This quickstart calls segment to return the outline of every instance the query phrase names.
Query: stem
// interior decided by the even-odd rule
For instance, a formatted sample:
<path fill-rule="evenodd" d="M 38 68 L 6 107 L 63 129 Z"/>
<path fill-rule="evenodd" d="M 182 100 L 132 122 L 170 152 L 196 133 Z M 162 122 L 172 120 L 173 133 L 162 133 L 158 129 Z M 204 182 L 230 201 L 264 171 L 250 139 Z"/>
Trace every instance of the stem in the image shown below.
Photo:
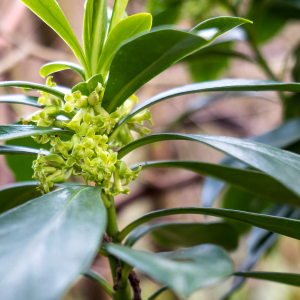
<path fill-rule="evenodd" d="M 244 27 L 244 29 L 247 34 L 248 38 L 248 42 L 250 46 L 255 54 L 256 58 L 256 61 L 261 68 L 269 78 L 275 81 L 278 81 L 278 77 L 274 74 L 263 55 L 260 50 L 256 41 L 253 35 L 250 30 L 246 27 Z M 225 3 L 234 16 L 238 16 L 237 8 L 235 6 L 231 5 L 229 1 L 227 0 L 225 2 Z M 285 96 L 283 92 L 279 91 L 278 94 L 282 101 L 284 101 L 286 97 Z"/>
<path fill-rule="evenodd" d="M 249 43 L 256 56 L 256 58 L 257 62 L 267 75 L 267 76 L 273 80 L 277 81 L 278 79 L 277 77 L 270 68 L 267 62 L 260 51 L 256 42 L 252 35 L 249 31 L 248 29 L 245 29 L 247 33 Z"/>
<path fill-rule="evenodd" d="M 106 195 L 111 205 L 110 206 L 107 210 L 108 216 L 108 221 L 107 232 L 108 236 L 112 237 L 114 238 L 118 233 L 118 227 L 116 213 L 115 207 L 114 198 L 113 196 L 108 196 Z M 115 297 L 112 299 L 119 300 L 131 300 L 131 294 L 130 287 L 127 280 L 123 287 L 120 286 L 117 291 L 116 290 Z M 109 260 L 112 276 L 115 284 L 116 275 L 116 271 L 118 266 L 118 260 L 114 257 L 110 255 Z"/>

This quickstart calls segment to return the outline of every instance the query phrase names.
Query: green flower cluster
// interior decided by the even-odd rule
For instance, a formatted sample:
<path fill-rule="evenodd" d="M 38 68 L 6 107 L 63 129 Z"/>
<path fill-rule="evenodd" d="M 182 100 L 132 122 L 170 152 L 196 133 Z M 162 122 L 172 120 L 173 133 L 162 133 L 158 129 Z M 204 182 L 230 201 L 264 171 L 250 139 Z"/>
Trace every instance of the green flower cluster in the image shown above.
<path fill-rule="evenodd" d="M 42 97 L 38 98 L 40 104 L 45 105 L 44 109 L 25 120 L 22 120 L 24 124 L 32 123 L 41 126 L 67 128 L 75 133 L 67 141 L 56 135 L 42 135 L 34 137 L 35 141 L 42 144 L 50 142 L 52 154 L 45 156 L 40 153 L 33 164 L 34 174 L 33 178 L 39 181 L 39 188 L 43 193 L 48 192 L 54 184 L 66 182 L 72 176 L 83 176 L 87 184 L 92 181 L 98 186 L 102 186 L 106 194 L 115 195 L 120 193 L 129 194 L 129 188 L 125 186 L 131 181 L 136 179 L 140 169 L 133 171 L 129 169 L 124 161 L 118 160 L 115 149 L 123 146 L 134 140 L 133 131 L 140 136 L 150 133 L 149 129 L 142 124 L 147 119 L 152 127 L 151 115 L 148 109 L 136 115 L 114 132 L 115 125 L 125 116 L 129 114 L 138 99 L 133 95 L 120 107 L 110 115 L 101 105 L 104 88 L 99 82 L 89 96 L 83 95 L 79 90 L 65 96 L 65 102 L 52 95 L 41 91 Z M 46 83 L 51 88 L 56 85 L 49 76 Z"/>

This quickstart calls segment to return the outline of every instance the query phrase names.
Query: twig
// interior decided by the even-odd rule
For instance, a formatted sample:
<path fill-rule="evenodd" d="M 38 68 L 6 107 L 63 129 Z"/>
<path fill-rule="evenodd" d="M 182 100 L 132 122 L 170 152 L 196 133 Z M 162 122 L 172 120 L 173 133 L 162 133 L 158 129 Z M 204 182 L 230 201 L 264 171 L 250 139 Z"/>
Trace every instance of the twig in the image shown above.
<path fill-rule="evenodd" d="M 134 292 L 134 296 L 133 300 L 142 300 L 141 295 L 141 291 L 142 291 L 140 287 L 140 280 L 134 270 L 131 270 L 129 277 L 129 281 L 132 287 Z"/>

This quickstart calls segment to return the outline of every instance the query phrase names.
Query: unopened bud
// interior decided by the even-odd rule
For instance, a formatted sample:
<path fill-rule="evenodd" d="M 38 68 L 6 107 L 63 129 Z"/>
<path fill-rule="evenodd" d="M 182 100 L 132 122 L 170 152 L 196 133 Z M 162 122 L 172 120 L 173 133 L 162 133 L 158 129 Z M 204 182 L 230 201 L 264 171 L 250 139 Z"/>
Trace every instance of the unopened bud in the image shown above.
<path fill-rule="evenodd" d="M 57 170 L 57 171 L 53 173 L 53 174 L 48 177 L 47 176 L 47 181 L 51 182 L 56 183 L 62 182 L 64 180 L 65 174 L 62 170 Z"/>
<path fill-rule="evenodd" d="M 55 167 L 59 167 L 64 166 L 66 165 L 65 160 L 60 156 L 56 154 L 50 154 L 46 156 L 41 158 L 42 162 L 44 162 L 51 166 Z"/>
<path fill-rule="evenodd" d="M 98 95 L 103 89 L 103 88 L 102 84 L 98 82 L 98 84 L 95 90 Z"/>
<path fill-rule="evenodd" d="M 71 95 L 75 98 L 73 99 L 80 100 L 81 99 L 81 95 L 82 95 L 80 91 L 77 91 L 75 92 Z"/>
<path fill-rule="evenodd" d="M 54 167 L 44 167 L 45 174 L 46 173 L 54 173 L 57 169 Z"/>
<path fill-rule="evenodd" d="M 58 107 L 53 105 L 50 105 L 48 106 L 44 109 L 45 113 L 49 116 L 55 117 L 59 114 L 59 110 L 60 111 Z"/>
<path fill-rule="evenodd" d="M 96 106 L 99 100 L 99 96 L 98 96 L 97 92 L 93 91 L 95 92 L 92 92 L 88 98 L 88 101 L 90 105 L 95 106 Z"/>

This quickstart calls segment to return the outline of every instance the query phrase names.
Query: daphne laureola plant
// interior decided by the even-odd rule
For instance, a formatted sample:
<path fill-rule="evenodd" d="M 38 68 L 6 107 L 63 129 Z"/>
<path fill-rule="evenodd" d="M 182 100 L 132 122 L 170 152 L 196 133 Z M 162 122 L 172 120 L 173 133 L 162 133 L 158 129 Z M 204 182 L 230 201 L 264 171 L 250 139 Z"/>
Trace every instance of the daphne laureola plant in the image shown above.
<path fill-rule="evenodd" d="M 219 36 L 236 27 L 251 22 L 237 17 L 218 17 L 202 22 L 190 31 L 183 31 L 171 28 L 151 28 L 152 18 L 150 14 L 144 13 L 128 16 L 125 12 L 128 0 L 116 0 L 112 11 L 108 11 L 107 0 L 86 0 L 83 30 L 83 51 L 56 0 L 21 0 L 27 6 L 59 34 L 73 51 L 81 65 L 63 61 L 51 62 L 41 67 L 40 74 L 46 78 L 46 85 L 15 81 L 1 82 L 0 86 L 22 87 L 25 91 L 37 90 L 42 96 L 34 97 L 24 95 L 2 96 L 0 102 L 12 102 L 39 107 L 38 111 L 26 118 L 22 118 L 20 124 L 0 126 L 0 139 L 4 140 L 31 137 L 41 146 L 41 150 L 20 146 L 0 145 L 0 153 L 7 155 L 27 155 L 36 157 L 33 166 L 35 182 L 16 184 L 1 191 L 0 214 L 0 298 L 8 300 L 23 300 L 60 299 L 81 274 L 89 277 L 99 283 L 112 299 L 142 299 L 138 278 L 133 268 L 149 276 L 163 286 L 147 299 L 156 299 L 165 289 L 170 289 L 180 297 L 186 297 L 194 291 L 217 283 L 230 276 L 243 276 L 298 285 L 300 275 L 292 274 L 253 272 L 235 273 L 231 259 L 225 250 L 232 250 L 237 246 L 238 236 L 230 225 L 224 222 L 183 224 L 175 223 L 158 223 L 148 226 L 142 225 L 161 216 L 184 214 L 199 214 L 220 217 L 242 222 L 300 240 L 300 221 L 291 218 L 216 208 L 187 207 L 150 212 L 119 231 L 113 197 L 121 193 L 128 194 L 130 182 L 136 179 L 141 170 L 156 167 L 181 168 L 218 178 L 234 186 L 280 202 L 284 197 L 288 204 L 298 205 L 300 193 L 299 177 L 300 171 L 300 157 L 292 153 L 260 143 L 219 136 L 166 133 L 149 135 L 152 123 L 149 107 L 158 102 L 184 94 L 214 91 L 265 91 L 269 90 L 299 92 L 300 84 L 271 81 L 230 79 L 196 83 L 166 91 L 136 106 L 138 100 L 134 93 L 147 82 L 183 58 L 209 45 Z M 239 169 L 227 166 L 187 161 L 163 161 L 140 163 L 131 167 L 127 166 L 122 157 L 142 146 L 164 140 L 185 140 L 202 143 L 212 147 L 252 167 L 252 169 Z M 188 247 L 181 250 L 155 254 L 133 249 L 134 244 L 143 236 L 152 232 L 160 234 L 161 229 L 188 236 L 193 231 L 193 239 L 189 240 Z M 83 80 L 67 92 L 52 81 L 51 73 L 73 68 Z M 114 283 L 113 287 L 98 274 L 89 269 L 97 252 L 108 258 Z M 69 178 L 82 175 L 87 185 L 68 183 Z M 34 199 L 37 189 L 44 195 Z M 166 235 L 165 240 L 173 243 L 172 239 Z M 42 145 L 50 145 L 50 150 L 45 149 Z M 6 206 L 11 198 L 13 203 Z"/>

